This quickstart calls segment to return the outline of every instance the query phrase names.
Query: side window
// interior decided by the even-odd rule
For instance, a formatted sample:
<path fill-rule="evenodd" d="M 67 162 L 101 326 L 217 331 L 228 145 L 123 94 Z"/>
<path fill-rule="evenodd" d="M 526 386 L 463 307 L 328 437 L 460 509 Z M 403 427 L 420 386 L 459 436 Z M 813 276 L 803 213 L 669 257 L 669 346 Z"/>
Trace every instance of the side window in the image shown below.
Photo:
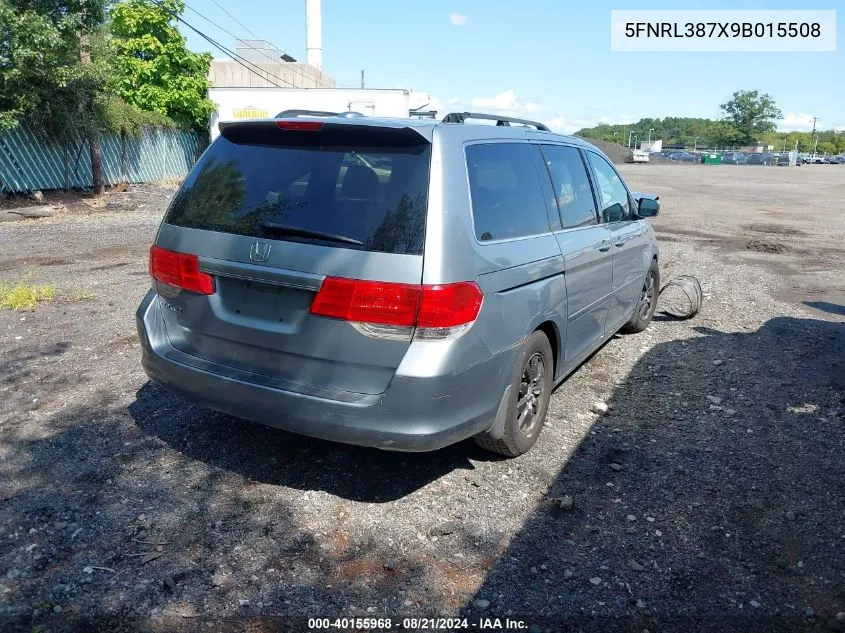
<path fill-rule="evenodd" d="M 591 151 L 587 151 L 586 154 L 596 176 L 596 188 L 602 213 L 603 220 L 608 223 L 628 220 L 632 219 L 628 193 L 626 188 L 615 170 L 606 159 Z"/>
<path fill-rule="evenodd" d="M 555 196 L 563 224 L 563 228 L 574 228 L 598 224 L 595 206 L 595 202 L 586 169 L 578 148 L 555 145 L 544 145 L 542 149 L 555 191 Z"/>
<path fill-rule="evenodd" d="M 491 143 L 466 146 L 466 155 L 474 225 L 477 238 L 481 241 L 506 239 L 540 234 L 549 232 L 549 222 L 538 173 L 533 159 L 531 145 L 523 143 Z"/>

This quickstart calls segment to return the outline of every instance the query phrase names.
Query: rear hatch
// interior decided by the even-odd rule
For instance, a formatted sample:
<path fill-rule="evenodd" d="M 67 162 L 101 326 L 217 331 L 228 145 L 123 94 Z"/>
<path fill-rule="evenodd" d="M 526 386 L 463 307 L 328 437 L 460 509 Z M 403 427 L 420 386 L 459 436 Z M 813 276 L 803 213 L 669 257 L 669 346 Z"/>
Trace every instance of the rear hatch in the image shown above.
<path fill-rule="evenodd" d="M 344 313 L 344 279 L 387 282 L 397 301 L 383 309 L 389 312 L 382 323 L 401 323 L 395 312 L 402 309 L 396 289 L 419 287 L 422 278 L 423 250 L 431 151 L 430 141 L 417 129 L 395 125 L 356 124 L 330 119 L 320 121 L 299 119 L 222 124 L 221 135 L 202 156 L 168 208 L 151 254 L 151 271 L 163 305 L 162 315 L 171 344 L 183 354 L 279 380 L 289 389 L 331 397 L 333 391 L 375 394 L 384 392 L 410 344 L 412 327 L 363 326 Z M 320 309 L 315 315 L 314 300 L 321 288 Z"/>

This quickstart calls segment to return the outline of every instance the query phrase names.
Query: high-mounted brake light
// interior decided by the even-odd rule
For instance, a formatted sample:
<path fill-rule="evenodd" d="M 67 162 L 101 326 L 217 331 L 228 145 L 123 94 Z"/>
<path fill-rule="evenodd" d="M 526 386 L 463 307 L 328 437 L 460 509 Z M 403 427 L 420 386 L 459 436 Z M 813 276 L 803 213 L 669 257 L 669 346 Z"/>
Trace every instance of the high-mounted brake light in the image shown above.
<path fill-rule="evenodd" d="M 152 278 L 162 283 L 201 294 L 208 295 L 214 294 L 215 290 L 214 277 L 199 271 L 199 261 L 197 256 L 168 250 L 155 245 L 150 249 L 149 264 L 149 273 Z"/>
<path fill-rule="evenodd" d="M 321 130 L 324 124 L 320 121 L 310 121 L 288 120 L 276 120 L 276 126 L 280 129 L 294 131 L 317 131 Z"/>
<path fill-rule="evenodd" d="M 473 282 L 463 282 L 440 285 L 416 285 L 327 277 L 323 282 L 309 310 L 312 314 L 345 320 L 360 326 L 376 326 L 359 328 L 362 332 L 372 336 L 384 336 L 392 339 L 398 334 L 408 336 L 415 327 L 416 337 L 428 339 L 444 339 L 465 331 L 478 316 L 483 299 L 482 290 Z"/>

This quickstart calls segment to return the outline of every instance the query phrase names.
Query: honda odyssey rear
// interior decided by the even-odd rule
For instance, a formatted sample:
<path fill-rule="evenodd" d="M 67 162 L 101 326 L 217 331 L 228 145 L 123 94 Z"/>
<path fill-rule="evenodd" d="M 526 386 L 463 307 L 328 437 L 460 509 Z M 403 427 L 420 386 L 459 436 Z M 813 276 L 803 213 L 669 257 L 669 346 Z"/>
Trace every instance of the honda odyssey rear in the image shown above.
<path fill-rule="evenodd" d="M 153 286 L 137 311 L 144 369 L 155 383 L 207 406 L 247 419 L 316 437 L 394 450 L 429 451 L 481 433 L 491 449 L 514 455 L 531 447 L 542 424 L 553 377 L 561 377 L 564 365 L 556 366 L 550 339 L 557 330 L 542 302 L 566 300 L 561 251 L 549 225 L 541 184 L 542 167 L 526 144 L 519 159 L 508 163 L 523 174 L 515 182 L 535 187 L 545 224 L 534 241 L 504 240 L 474 231 L 469 189 L 480 168 L 496 187 L 500 166 L 486 167 L 498 154 L 479 153 L 480 166 L 468 173 L 464 144 L 479 132 L 467 126 L 421 121 L 310 117 L 220 124 L 221 134 L 204 153 L 171 202 L 150 251 L 149 268 Z M 538 423 L 519 447 L 501 445 L 506 420 L 520 405 Z M 520 197 L 509 196 L 512 212 L 491 198 L 493 214 L 520 224 Z M 525 132 L 489 127 L 496 135 L 525 141 Z M 543 352 L 527 371 L 531 341 Z"/>

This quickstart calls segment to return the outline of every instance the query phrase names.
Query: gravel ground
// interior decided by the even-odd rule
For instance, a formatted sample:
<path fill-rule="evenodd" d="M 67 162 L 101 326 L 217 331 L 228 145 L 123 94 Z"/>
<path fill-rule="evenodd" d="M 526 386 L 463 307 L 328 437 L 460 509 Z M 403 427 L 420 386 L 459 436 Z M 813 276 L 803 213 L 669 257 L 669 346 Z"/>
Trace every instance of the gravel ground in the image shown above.
<path fill-rule="evenodd" d="M 203 409 L 148 384 L 139 364 L 133 311 L 148 287 L 146 253 L 171 188 L 147 186 L 112 194 L 96 213 L 68 205 L 55 218 L 0 224 L 0 280 L 56 284 L 58 298 L 27 313 L 0 311 L 0 627 L 3 631 L 198 630 L 206 618 L 216 618 L 206 630 L 292 630 L 268 616 L 466 615 L 471 626 L 481 617 L 524 618 L 537 631 L 845 631 L 845 230 L 841 202 L 845 197 L 845 169 L 829 165 L 785 168 L 623 165 L 631 187 L 660 194 L 664 213 L 654 221 L 660 239 L 663 279 L 689 273 L 700 278 L 706 298 L 699 316 L 683 323 L 658 316 L 645 334 L 615 337 L 554 393 L 544 434 L 533 451 L 517 460 L 497 459 L 468 442 L 431 454 L 392 454 L 293 436 Z M 608 414 L 593 414 L 596 403 L 608 404 Z"/>

